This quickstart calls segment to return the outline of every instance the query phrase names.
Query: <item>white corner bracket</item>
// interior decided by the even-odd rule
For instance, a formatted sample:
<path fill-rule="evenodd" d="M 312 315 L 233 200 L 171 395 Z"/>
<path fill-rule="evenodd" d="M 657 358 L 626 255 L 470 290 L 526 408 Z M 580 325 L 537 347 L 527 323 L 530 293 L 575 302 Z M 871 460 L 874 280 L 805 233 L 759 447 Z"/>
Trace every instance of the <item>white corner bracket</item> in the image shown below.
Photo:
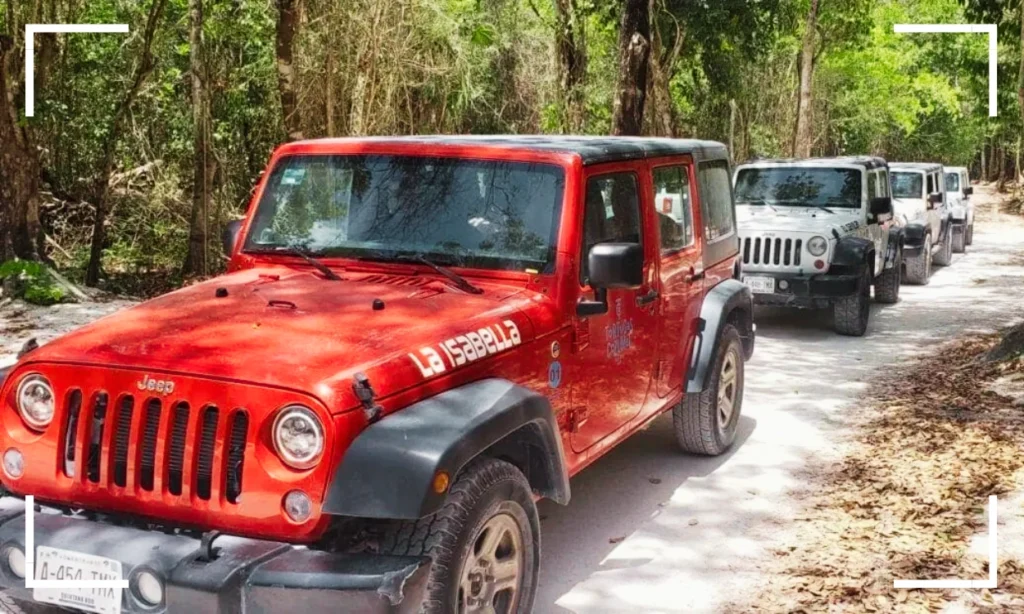
<path fill-rule="evenodd" d="M 128 33 L 130 27 L 126 24 L 26 24 L 25 31 L 25 117 L 34 117 L 35 88 L 34 73 L 34 43 L 35 33 Z"/>
<path fill-rule="evenodd" d="M 894 24 L 894 33 L 984 33 L 989 35 L 989 117 L 997 117 L 997 78 L 998 56 L 998 44 L 997 25 L 993 24 Z"/>
<path fill-rule="evenodd" d="M 988 539 L 989 575 L 986 580 L 964 580 L 954 579 L 932 580 L 894 580 L 894 588 L 913 589 L 954 589 L 958 588 L 975 589 L 993 589 L 997 588 L 998 559 L 997 554 L 997 496 L 991 495 L 989 499 L 988 522 Z"/>
<path fill-rule="evenodd" d="M 113 580 L 40 580 L 35 578 L 34 512 L 35 508 L 34 496 L 28 494 L 25 498 L 25 587 L 31 589 L 127 589 L 129 584 L 127 579 Z"/>

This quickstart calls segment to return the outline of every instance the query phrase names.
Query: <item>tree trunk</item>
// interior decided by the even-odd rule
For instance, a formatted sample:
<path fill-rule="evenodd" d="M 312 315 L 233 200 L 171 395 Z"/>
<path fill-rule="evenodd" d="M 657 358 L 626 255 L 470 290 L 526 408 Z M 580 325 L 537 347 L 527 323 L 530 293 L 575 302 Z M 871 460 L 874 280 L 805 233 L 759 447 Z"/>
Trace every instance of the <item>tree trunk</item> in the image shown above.
<path fill-rule="evenodd" d="M 1024 0 L 1021 0 L 1020 7 L 1021 30 L 1020 33 L 1021 53 L 1018 78 L 1018 99 L 1021 122 L 1021 130 L 1024 130 Z M 1019 133 L 1018 138 L 1017 165 L 1015 171 L 1015 178 L 1020 182 L 1020 158 L 1021 136 Z"/>
<path fill-rule="evenodd" d="M 650 0 L 625 0 L 624 4 L 619 41 L 619 60 L 617 89 L 613 107 L 612 135 L 640 135 L 642 130 L 651 45 L 650 24 Z"/>
<path fill-rule="evenodd" d="M 676 22 L 671 48 L 666 49 L 659 28 L 652 28 L 652 47 L 650 57 L 650 107 L 649 132 L 657 136 L 677 138 L 681 135 L 678 115 L 671 94 L 671 81 L 674 76 L 676 63 L 683 46 L 685 36 L 678 22 Z"/>
<path fill-rule="evenodd" d="M 208 117 L 208 99 L 206 83 L 206 70 L 203 29 L 204 25 L 204 11 L 203 0 L 189 0 L 190 28 L 190 59 L 193 135 L 193 175 L 192 206 L 190 215 L 188 248 L 181 272 L 185 275 L 196 274 L 205 276 L 208 272 L 208 238 L 209 202 L 211 189 Z"/>
<path fill-rule="evenodd" d="M 13 38 L 0 34 L 0 261 L 16 256 L 24 259 L 39 260 L 43 255 L 42 241 L 43 237 L 39 218 L 40 200 L 39 190 L 40 164 L 36 148 L 29 130 L 20 120 L 20 114 L 17 106 L 20 98 L 13 89 L 19 77 L 11 72 L 14 64 L 20 60 L 20 54 Z"/>
<path fill-rule="evenodd" d="M 294 40 L 297 28 L 297 8 L 298 0 L 277 0 L 278 16 L 276 27 L 276 58 L 279 90 L 282 108 L 283 122 L 289 140 L 300 140 L 304 138 L 301 126 L 301 116 L 299 112 L 296 90 L 296 81 L 295 68 L 293 62 L 293 50 Z"/>
<path fill-rule="evenodd" d="M 125 117 L 133 104 L 143 84 L 153 70 L 152 43 L 157 25 L 167 0 L 153 0 L 149 13 L 144 34 L 142 53 L 131 84 L 116 108 L 111 128 L 104 142 L 100 168 L 93 186 L 93 196 L 95 211 L 89 262 L 87 266 L 85 280 L 86 285 L 93 287 L 97 285 L 100 277 L 102 261 L 102 252 L 106 237 L 105 229 L 110 176 L 113 170 L 116 149 L 123 127 Z"/>
<path fill-rule="evenodd" d="M 555 0 L 556 26 L 556 51 L 559 61 L 559 72 L 560 86 L 563 103 L 561 108 L 562 122 L 561 130 L 570 134 L 583 132 L 586 123 L 585 102 L 585 82 L 587 66 L 587 58 L 585 40 L 585 22 L 580 16 L 575 0 Z"/>
<path fill-rule="evenodd" d="M 988 173 L 987 162 L 986 157 L 987 143 L 983 143 L 981 148 L 980 169 L 980 178 L 982 182 L 987 181 L 988 177 Z"/>
<path fill-rule="evenodd" d="M 800 158 L 810 157 L 813 143 L 812 134 L 811 116 L 813 100 L 812 91 L 812 83 L 815 65 L 815 47 L 819 0 L 812 0 L 803 37 L 800 61 L 799 95 L 793 146 L 793 156 Z"/>

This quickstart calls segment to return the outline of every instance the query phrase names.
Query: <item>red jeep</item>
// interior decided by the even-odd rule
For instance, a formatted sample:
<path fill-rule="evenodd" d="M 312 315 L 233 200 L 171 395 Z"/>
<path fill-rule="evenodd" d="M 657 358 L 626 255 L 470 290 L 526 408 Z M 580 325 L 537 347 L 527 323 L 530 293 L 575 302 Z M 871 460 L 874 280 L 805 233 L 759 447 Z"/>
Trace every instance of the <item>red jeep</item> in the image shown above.
<path fill-rule="evenodd" d="M 33 495 L 46 513 L 34 513 L 35 552 L 25 553 L 26 511 L 16 497 L 0 506 L 0 585 L 15 597 L 95 612 L 529 612 L 539 580 L 540 527 L 535 500 L 569 501 L 569 478 L 665 411 L 672 411 L 679 444 L 688 453 L 721 454 L 734 440 L 743 395 L 744 363 L 754 348 L 751 294 L 737 278 L 737 243 L 727 150 L 721 144 L 680 139 L 537 137 L 431 137 L 325 140 L 288 144 L 276 151 L 244 221 L 231 224 L 224 240 L 231 259 L 228 274 L 140 304 L 24 354 L 0 379 L 2 484 L 15 497 Z M 27 566 L 39 580 L 126 579 L 130 588 L 24 588 Z"/>

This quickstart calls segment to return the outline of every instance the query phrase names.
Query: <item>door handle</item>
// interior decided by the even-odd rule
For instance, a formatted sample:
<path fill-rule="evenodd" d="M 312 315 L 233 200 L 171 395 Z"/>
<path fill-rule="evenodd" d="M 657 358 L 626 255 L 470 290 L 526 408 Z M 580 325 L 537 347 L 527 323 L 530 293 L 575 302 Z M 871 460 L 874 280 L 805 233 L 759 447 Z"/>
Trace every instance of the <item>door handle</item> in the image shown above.
<path fill-rule="evenodd" d="M 690 269 L 690 273 L 686 276 L 685 281 L 692 283 L 704 279 L 706 270 L 702 269 L 698 271 L 691 267 Z"/>
<path fill-rule="evenodd" d="M 657 299 L 659 295 L 658 291 L 652 288 L 646 294 L 642 295 L 636 297 L 636 302 L 637 306 L 644 306 L 649 304 L 653 302 Z"/>

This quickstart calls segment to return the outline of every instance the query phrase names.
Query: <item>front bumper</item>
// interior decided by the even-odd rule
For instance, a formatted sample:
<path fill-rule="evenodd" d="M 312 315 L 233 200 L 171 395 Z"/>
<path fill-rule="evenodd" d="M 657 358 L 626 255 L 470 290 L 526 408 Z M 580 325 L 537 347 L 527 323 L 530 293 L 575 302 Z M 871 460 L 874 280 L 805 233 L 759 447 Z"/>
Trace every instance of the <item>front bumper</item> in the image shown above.
<path fill-rule="evenodd" d="M 771 293 L 753 293 L 754 303 L 758 305 L 768 305 L 802 307 L 825 307 L 834 299 L 856 294 L 860 275 L 854 274 L 787 275 L 771 275 L 751 272 L 748 276 L 771 277 L 775 278 L 775 291 Z"/>
<path fill-rule="evenodd" d="M 35 513 L 35 546 L 50 546 L 119 560 L 130 587 L 122 591 L 122 613 L 129 614 L 195 613 L 238 614 L 281 612 L 417 612 L 426 590 L 430 559 L 415 557 L 330 553 L 282 543 L 228 536 L 213 541 L 216 556 L 208 562 L 201 559 L 200 539 L 190 536 L 118 526 L 104 522 L 52 513 Z M 25 530 L 24 502 L 10 497 L 0 501 L 0 552 L 15 544 L 24 550 Z M 156 573 L 164 582 L 164 603 L 155 608 L 143 606 L 130 586 L 136 570 L 143 569 Z M 10 572 L 5 559 L 0 562 L 0 588 L 17 600 L 32 601 L 32 590 Z"/>

